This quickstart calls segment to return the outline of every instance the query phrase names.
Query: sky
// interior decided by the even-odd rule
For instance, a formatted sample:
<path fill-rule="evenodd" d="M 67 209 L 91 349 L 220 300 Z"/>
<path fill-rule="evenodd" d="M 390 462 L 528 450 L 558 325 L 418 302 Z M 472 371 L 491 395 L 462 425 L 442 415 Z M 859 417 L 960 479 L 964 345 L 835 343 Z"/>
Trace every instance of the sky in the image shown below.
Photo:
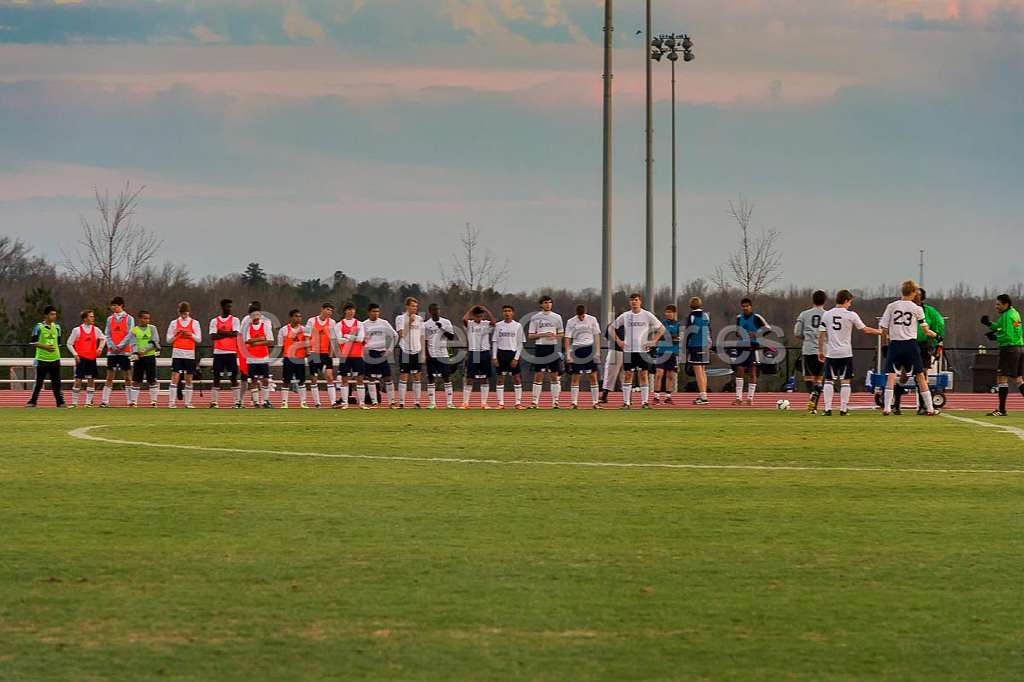
<path fill-rule="evenodd" d="M 95 188 L 116 190 L 127 181 L 146 185 L 138 218 L 165 239 L 161 259 L 186 265 L 194 275 L 238 273 L 252 260 L 274 273 L 327 278 L 339 268 L 354 277 L 438 281 L 467 221 L 479 229 L 485 246 L 509 260 L 508 289 L 600 287 L 602 0 L 0 0 L 0 233 L 21 237 L 55 260 L 74 245 Z M 1002 286 L 1024 280 L 1024 0 L 654 0 L 655 32 L 690 32 L 698 60 L 678 67 L 680 281 L 709 276 L 736 244 L 727 204 L 741 195 L 755 204 L 754 227 L 779 230 L 786 286 L 876 287 L 917 275 L 918 249 L 926 249 L 926 286 Z M 644 280 L 644 91 L 643 1 L 616 0 L 614 98 L 614 281 L 626 284 Z M 655 63 L 656 281 L 670 282 L 670 69 Z"/>

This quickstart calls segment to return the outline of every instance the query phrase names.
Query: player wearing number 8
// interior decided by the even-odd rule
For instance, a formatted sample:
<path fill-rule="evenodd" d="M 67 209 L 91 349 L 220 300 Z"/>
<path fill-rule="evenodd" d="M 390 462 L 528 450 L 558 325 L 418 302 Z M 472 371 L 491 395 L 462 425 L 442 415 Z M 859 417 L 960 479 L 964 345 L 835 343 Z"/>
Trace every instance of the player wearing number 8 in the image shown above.
<path fill-rule="evenodd" d="M 924 405 L 928 417 L 936 414 L 923 366 L 920 349 L 917 343 L 918 325 L 927 337 L 934 338 L 937 334 L 927 326 L 923 309 L 913 301 L 919 288 L 914 281 L 909 280 L 903 283 L 901 290 L 902 298 L 889 304 L 880 322 L 880 327 L 890 340 L 886 363 L 887 385 L 884 394 L 883 415 L 888 416 L 892 411 L 895 384 L 899 373 L 904 370 L 915 377 L 920 397 Z"/>

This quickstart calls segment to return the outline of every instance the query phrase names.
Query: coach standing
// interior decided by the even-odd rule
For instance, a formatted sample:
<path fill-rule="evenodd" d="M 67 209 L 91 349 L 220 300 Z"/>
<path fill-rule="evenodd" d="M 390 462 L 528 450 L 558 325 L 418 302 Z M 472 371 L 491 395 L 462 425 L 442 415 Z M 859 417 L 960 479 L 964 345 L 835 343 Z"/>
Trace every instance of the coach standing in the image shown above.
<path fill-rule="evenodd" d="M 997 297 L 996 308 L 999 318 L 993 323 L 987 314 L 981 318 L 981 323 L 990 330 L 987 335 L 989 339 L 997 341 L 999 348 L 999 360 L 997 376 L 999 408 L 988 415 L 1001 418 L 1007 415 L 1006 405 L 1009 389 L 1009 382 L 1011 378 L 1024 396 L 1024 330 L 1019 312 L 1013 306 L 1010 298 L 1006 293 Z"/>
<path fill-rule="evenodd" d="M 60 326 L 57 322 L 57 309 L 51 305 L 44 308 L 44 319 L 33 328 L 30 344 L 35 348 L 35 363 L 36 375 L 35 384 L 31 398 L 26 407 L 32 408 L 36 407 L 38 398 L 45 381 L 49 378 L 57 407 L 64 407 L 65 403 L 61 388 L 60 351 L 62 333 Z"/>

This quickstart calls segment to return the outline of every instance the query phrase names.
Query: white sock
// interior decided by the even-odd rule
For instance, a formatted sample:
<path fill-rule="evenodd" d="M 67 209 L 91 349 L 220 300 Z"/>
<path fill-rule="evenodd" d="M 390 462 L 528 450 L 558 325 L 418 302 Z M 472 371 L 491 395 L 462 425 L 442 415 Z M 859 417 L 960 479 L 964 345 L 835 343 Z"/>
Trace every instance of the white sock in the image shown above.
<path fill-rule="evenodd" d="M 744 379 L 740 378 L 736 378 L 736 400 L 743 400 Z"/>
<path fill-rule="evenodd" d="M 101 402 L 105 404 L 109 402 L 112 387 L 108 385 L 104 385 L 102 392 Z M 88 402 L 91 404 L 91 401 Z"/>
<path fill-rule="evenodd" d="M 260 393 L 258 388 L 253 388 L 255 389 L 250 389 L 250 394 L 253 406 L 258 406 L 262 403 L 260 403 L 259 393 Z"/>
<path fill-rule="evenodd" d="M 305 404 L 307 399 L 307 386 L 301 383 L 298 387 L 298 391 L 300 402 L 300 404 Z"/>
<path fill-rule="evenodd" d="M 631 403 L 632 385 L 631 383 L 623 383 L 623 397 L 625 406 L 630 406 Z"/>
<path fill-rule="evenodd" d="M 394 387 L 393 383 L 389 382 L 384 384 L 384 392 L 387 400 L 389 404 L 394 403 Z"/>
<path fill-rule="evenodd" d="M 313 384 L 311 388 L 313 394 L 314 400 L 316 406 L 321 406 L 321 396 L 319 386 L 319 381 L 318 383 Z"/>
<path fill-rule="evenodd" d="M 406 396 L 408 389 L 407 382 L 403 381 L 399 384 L 398 391 L 398 401 L 400 405 L 404 406 L 406 401 Z"/>
<path fill-rule="evenodd" d="M 420 405 L 422 396 L 422 383 L 418 380 L 413 383 L 413 399 L 414 405 Z"/>
<path fill-rule="evenodd" d="M 340 392 L 342 404 L 347 406 L 349 402 L 349 396 L 350 390 L 349 385 L 347 381 L 342 383 Z"/>
<path fill-rule="evenodd" d="M 357 404 L 360 406 L 365 406 L 365 401 L 366 389 L 365 384 L 359 383 L 361 384 L 357 384 Z"/>
<path fill-rule="evenodd" d="M 823 386 L 824 408 L 826 412 L 832 410 L 834 395 L 834 386 L 830 381 Z"/>
<path fill-rule="evenodd" d="M 444 391 L 446 398 L 446 404 L 450 407 L 454 405 L 454 390 L 453 385 L 450 381 L 444 384 Z"/>
<path fill-rule="evenodd" d="M 242 388 L 240 385 L 232 388 L 232 394 L 233 400 L 235 404 L 240 404 L 242 395 Z"/>
<path fill-rule="evenodd" d="M 552 398 L 552 402 L 553 406 L 557 406 L 559 402 L 559 398 L 561 390 L 561 386 L 560 381 L 557 380 L 551 383 L 550 388 Z"/>
<path fill-rule="evenodd" d="M 700 397 L 705 400 L 709 399 L 706 391 L 700 393 Z"/>
<path fill-rule="evenodd" d="M 571 401 L 571 405 L 578 405 L 579 392 L 580 392 L 579 385 L 573 384 L 570 389 Z"/>
<path fill-rule="evenodd" d="M 592 383 L 590 388 L 592 399 L 593 404 L 597 405 L 600 399 L 599 392 L 599 388 L 596 383 Z"/>
<path fill-rule="evenodd" d="M 482 407 L 487 406 L 488 402 L 489 394 L 489 386 L 486 382 L 480 387 L 481 405 Z"/>
<path fill-rule="evenodd" d="M 168 406 L 171 407 L 175 406 L 177 401 L 177 385 L 173 384 L 169 384 L 168 395 Z"/>
<path fill-rule="evenodd" d="M 930 391 L 925 391 L 920 394 L 926 410 L 929 414 L 934 412 L 935 410 L 933 403 L 932 396 L 931 392 Z"/>
<path fill-rule="evenodd" d="M 523 389 L 521 384 L 516 384 L 518 385 L 514 385 L 514 389 L 515 405 L 521 405 L 522 401 Z"/>
<path fill-rule="evenodd" d="M 378 403 L 377 394 L 377 383 L 370 383 L 367 387 L 371 400 L 376 404 Z"/>
<path fill-rule="evenodd" d="M 158 403 L 159 395 L 159 388 L 158 384 L 151 385 L 149 390 L 150 392 L 151 403 L 155 405 Z"/>
<path fill-rule="evenodd" d="M 543 384 L 539 384 L 535 382 L 532 389 L 533 404 L 539 404 L 541 394 L 543 386 Z"/>
<path fill-rule="evenodd" d="M 757 388 L 757 384 L 751 382 L 748 386 L 748 397 L 750 401 L 753 401 Z"/>
<path fill-rule="evenodd" d="M 192 405 L 193 393 L 193 389 L 191 386 L 187 386 L 184 390 L 184 401 L 186 406 Z"/>
<path fill-rule="evenodd" d="M 78 405 L 79 397 L 81 392 L 81 388 L 76 388 L 72 387 L 72 399 L 71 403 L 74 407 Z"/>
<path fill-rule="evenodd" d="M 464 406 L 468 405 L 470 400 L 472 389 L 472 384 L 465 384 L 463 390 L 462 403 Z"/>
<path fill-rule="evenodd" d="M 333 383 L 328 383 L 327 388 L 327 393 L 329 404 L 328 402 L 329 406 L 333 406 L 336 400 L 336 391 L 335 387 Z"/>
<path fill-rule="evenodd" d="M 894 398 L 894 390 L 887 388 L 884 391 L 884 395 L 883 408 L 885 412 L 891 412 Z"/>
<path fill-rule="evenodd" d="M 281 390 L 281 407 L 288 407 L 289 400 L 289 396 L 290 388 L 287 386 L 283 386 Z"/>
<path fill-rule="evenodd" d="M 263 403 L 269 402 L 271 391 L 269 387 L 270 386 L 266 386 L 261 389 L 261 398 Z"/>
<path fill-rule="evenodd" d="M 642 404 L 646 404 L 649 402 L 650 392 L 650 383 L 644 384 L 641 388 L 641 398 Z"/>
<path fill-rule="evenodd" d="M 436 407 L 436 385 L 432 382 L 427 385 L 428 406 L 432 407 Z"/>
<path fill-rule="evenodd" d="M 219 404 L 219 398 L 220 390 L 216 387 L 211 387 L 211 404 Z"/>
<path fill-rule="evenodd" d="M 503 381 L 499 381 L 498 385 L 496 387 L 497 404 L 500 406 L 504 406 L 505 387 Z"/>
<path fill-rule="evenodd" d="M 840 410 L 844 412 L 847 410 L 852 392 L 852 387 L 848 384 L 843 384 L 840 388 Z"/>

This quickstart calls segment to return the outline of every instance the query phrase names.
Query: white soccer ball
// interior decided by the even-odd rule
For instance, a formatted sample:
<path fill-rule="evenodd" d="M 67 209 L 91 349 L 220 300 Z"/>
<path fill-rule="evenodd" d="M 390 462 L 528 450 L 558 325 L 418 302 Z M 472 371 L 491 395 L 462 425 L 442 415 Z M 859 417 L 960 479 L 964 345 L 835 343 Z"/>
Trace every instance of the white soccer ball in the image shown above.
<path fill-rule="evenodd" d="M 789 410 L 791 405 L 790 400 L 782 399 L 777 401 L 776 405 L 778 410 L 783 410 L 781 411 Z"/>

